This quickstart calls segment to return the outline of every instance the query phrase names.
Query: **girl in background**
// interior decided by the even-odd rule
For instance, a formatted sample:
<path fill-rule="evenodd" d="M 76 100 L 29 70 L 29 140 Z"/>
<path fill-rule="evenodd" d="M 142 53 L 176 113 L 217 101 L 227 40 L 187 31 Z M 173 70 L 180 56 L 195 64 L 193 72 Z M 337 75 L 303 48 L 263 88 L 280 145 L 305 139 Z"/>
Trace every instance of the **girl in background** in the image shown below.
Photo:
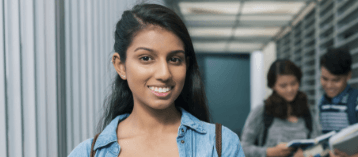
<path fill-rule="evenodd" d="M 317 137 L 320 133 L 319 125 L 310 112 L 310 108 L 307 102 L 307 97 L 303 92 L 299 91 L 299 88 L 302 76 L 301 70 L 289 60 L 276 60 L 270 67 L 267 77 L 268 87 L 273 90 L 272 94 L 265 100 L 263 105 L 259 106 L 251 111 L 246 121 L 242 135 L 242 144 L 246 157 L 253 157 L 278 156 L 303 156 L 302 149 L 294 152 L 293 148 L 286 147 L 286 143 L 296 139 L 308 139 Z"/>

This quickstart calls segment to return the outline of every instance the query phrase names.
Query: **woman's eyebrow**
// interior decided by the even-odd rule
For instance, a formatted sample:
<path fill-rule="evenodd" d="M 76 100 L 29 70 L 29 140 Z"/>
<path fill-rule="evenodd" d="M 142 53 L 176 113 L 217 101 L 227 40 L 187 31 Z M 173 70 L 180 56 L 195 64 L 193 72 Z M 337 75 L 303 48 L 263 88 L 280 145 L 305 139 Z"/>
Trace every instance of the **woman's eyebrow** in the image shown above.
<path fill-rule="evenodd" d="M 139 50 L 145 50 L 151 52 L 155 52 L 157 51 L 144 47 L 139 47 L 135 49 L 134 52 L 138 51 Z M 171 54 L 184 53 L 185 55 L 185 51 L 183 50 L 174 50 L 169 53 Z"/>
<path fill-rule="evenodd" d="M 154 50 L 147 48 L 143 47 L 139 47 L 135 49 L 134 52 L 135 52 L 141 49 L 144 50 L 152 52 L 154 52 Z"/>

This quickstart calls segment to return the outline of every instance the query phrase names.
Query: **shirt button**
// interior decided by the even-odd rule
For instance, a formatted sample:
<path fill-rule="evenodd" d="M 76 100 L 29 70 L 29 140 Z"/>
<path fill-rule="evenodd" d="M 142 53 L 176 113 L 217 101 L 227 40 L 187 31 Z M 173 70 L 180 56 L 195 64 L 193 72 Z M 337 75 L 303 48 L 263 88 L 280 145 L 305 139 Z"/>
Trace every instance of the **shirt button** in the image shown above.
<path fill-rule="evenodd" d="M 182 132 L 184 132 L 184 129 L 181 129 Z"/>
<path fill-rule="evenodd" d="M 184 144 L 186 142 L 183 140 L 181 140 L 181 143 Z"/>

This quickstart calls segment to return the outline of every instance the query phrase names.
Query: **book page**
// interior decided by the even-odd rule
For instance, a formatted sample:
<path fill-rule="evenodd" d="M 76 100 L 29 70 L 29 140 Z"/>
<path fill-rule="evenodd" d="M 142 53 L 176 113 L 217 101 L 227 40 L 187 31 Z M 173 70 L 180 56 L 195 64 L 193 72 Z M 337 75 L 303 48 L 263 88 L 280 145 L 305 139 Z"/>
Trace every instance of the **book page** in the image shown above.
<path fill-rule="evenodd" d="M 316 143 L 318 143 L 326 139 L 327 139 L 336 134 L 336 131 L 332 131 L 330 132 L 315 138 Z"/>
<path fill-rule="evenodd" d="M 334 144 L 345 139 L 349 136 L 355 132 L 358 132 L 358 124 L 353 124 L 355 125 L 352 125 L 344 129 L 343 129 L 339 132 L 333 136 L 329 139 L 330 147 L 332 143 L 333 144 Z"/>

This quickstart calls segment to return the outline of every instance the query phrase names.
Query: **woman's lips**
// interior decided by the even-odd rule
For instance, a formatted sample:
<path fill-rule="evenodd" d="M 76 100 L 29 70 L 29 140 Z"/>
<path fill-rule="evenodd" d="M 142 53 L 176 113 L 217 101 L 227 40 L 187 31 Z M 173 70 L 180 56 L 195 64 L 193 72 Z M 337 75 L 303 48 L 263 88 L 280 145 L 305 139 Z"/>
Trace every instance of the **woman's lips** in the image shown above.
<path fill-rule="evenodd" d="M 151 90 L 151 92 L 155 94 L 156 96 L 160 97 L 164 97 L 168 95 L 169 93 L 170 92 L 163 93 L 159 93 L 155 91 Z"/>
<path fill-rule="evenodd" d="M 162 87 L 148 86 L 149 90 L 150 89 L 152 93 L 159 97 L 164 97 L 168 95 L 173 88 L 173 87 L 168 86 L 166 87 Z"/>

